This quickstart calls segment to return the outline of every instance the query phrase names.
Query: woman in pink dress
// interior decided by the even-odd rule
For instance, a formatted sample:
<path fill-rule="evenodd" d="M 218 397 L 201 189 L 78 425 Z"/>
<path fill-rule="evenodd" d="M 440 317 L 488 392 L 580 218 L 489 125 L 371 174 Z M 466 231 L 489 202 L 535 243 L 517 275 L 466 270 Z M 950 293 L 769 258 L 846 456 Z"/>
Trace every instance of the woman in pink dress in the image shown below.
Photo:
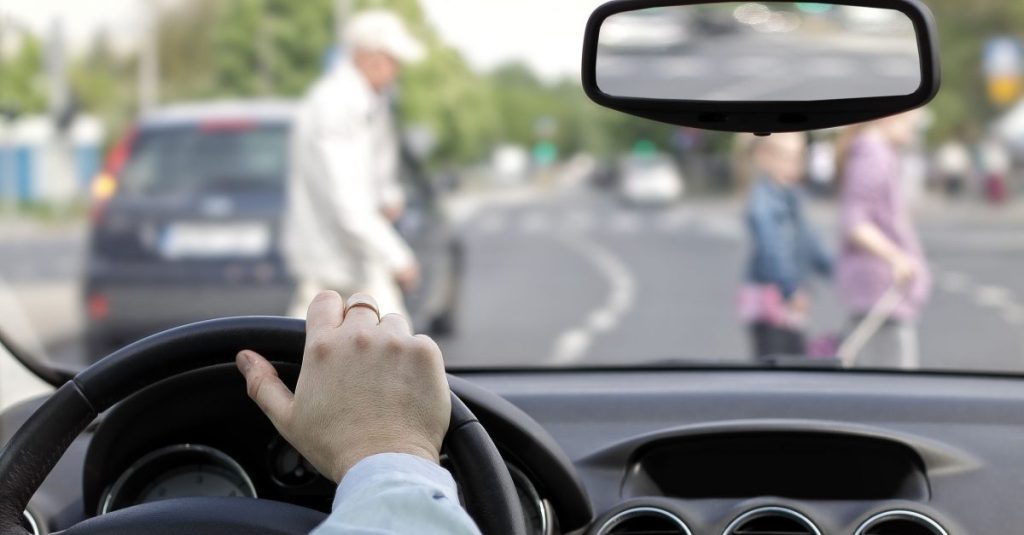
<path fill-rule="evenodd" d="M 859 322 L 891 287 L 901 292 L 901 299 L 887 321 L 870 339 L 857 356 L 856 365 L 867 367 L 894 367 L 913 369 L 919 366 L 916 327 L 921 311 L 930 296 L 931 276 L 920 240 L 912 221 L 902 182 L 902 150 L 913 140 L 916 130 L 915 114 L 902 114 L 855 127 L 846 133 L 846 143 L 841 147 L 839 166 L 841 185 L 841 249 L 836 270 L 836 278 L 841 298 L 850 311 L 854 322 Z"/>

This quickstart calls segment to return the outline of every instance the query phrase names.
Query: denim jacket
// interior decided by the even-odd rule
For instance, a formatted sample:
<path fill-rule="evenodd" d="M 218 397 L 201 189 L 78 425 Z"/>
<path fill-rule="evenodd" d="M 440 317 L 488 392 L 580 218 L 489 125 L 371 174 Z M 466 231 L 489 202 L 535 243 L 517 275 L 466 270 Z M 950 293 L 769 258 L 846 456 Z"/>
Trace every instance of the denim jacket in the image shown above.
<path fill-rule="evenodd" d="M 787 301 L 804 284 L 809 276 L 815 272 L 824 276 L 831 275 L 833 261 L 806 220 L 800 196 L 795 187 L 780 186 L 765 176 L 756 181 L 750 192 L 746 212 L 746 221 L 752 237 L 752 254 L 747 275 L 748 283 L 776 285 Z"/>

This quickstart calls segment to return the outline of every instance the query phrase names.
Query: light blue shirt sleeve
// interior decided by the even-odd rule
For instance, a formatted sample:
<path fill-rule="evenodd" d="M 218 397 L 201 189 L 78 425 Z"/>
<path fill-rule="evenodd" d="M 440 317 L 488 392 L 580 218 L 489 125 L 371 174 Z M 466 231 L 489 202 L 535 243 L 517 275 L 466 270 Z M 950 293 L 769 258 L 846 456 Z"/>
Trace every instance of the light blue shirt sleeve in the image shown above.
<path fill-rule="evenodd" d="M 448 471 L 422 458 L 406 454 L 386 453 L 372 456 L 362 460 L 349 470 L 338 487 L 331 513 L 325 522 L 312 531 L 311 535 L 480 535 L 480 531 L 459 503 L 456 484 Z"/>

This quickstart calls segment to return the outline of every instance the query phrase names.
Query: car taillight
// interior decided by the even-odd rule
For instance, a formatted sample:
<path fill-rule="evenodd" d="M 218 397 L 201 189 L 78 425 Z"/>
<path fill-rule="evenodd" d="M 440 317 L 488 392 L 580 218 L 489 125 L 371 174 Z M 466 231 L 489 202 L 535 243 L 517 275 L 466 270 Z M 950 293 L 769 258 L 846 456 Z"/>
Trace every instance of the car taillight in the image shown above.
<path fill-rule="evenodd" d="M 91 197 L 93 202 L 104 203 L 114 196 L 118 186 L 116 178 L 109 173 L 103 172 L 95 177 L 91 185 Z"/>
<path fill-rule="evenodd" d="M 94 179 L 91 185 L 91 215 L 94 223 L 101 219 L 105 206 L 116 193 L 118 186 L 118 176 L 130 157 L 138 132 L 136 128 L 132 128 L 112 147 L 106 158 L 102 172 Z"/>
<path fill-rule="evenodd" d="M 87 313 L 90 319 L 95 320 L 104 320 L 109 314 L 109 300 L 105 294 L 93 294 L 88 297 L 87 304 Z"/>

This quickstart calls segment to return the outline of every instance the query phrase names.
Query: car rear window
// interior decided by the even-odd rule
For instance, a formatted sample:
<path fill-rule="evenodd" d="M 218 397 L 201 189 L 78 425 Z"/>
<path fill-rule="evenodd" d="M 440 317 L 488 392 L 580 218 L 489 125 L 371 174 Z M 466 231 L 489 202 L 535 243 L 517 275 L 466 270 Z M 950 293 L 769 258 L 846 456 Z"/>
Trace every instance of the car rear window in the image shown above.
<path fill-rule="evenodd" d="M 280 124 L 251 125 L 237 124 L 226 126 L 196 124 L 187 126 L 142 130 L 120 178 L 121 190 L 127 194 L 180 193 L 215 190 L 224 192 L 280 188 L 287 173 L 288 127 Z"/>

